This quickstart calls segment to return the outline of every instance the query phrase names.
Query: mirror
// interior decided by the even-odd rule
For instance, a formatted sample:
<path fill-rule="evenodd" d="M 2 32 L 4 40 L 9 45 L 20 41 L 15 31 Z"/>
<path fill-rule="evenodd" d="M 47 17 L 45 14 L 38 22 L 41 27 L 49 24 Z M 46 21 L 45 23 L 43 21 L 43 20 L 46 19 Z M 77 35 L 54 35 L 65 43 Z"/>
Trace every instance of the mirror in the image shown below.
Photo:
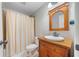
<path fill-rule="evenodd" d="M 66 3 L 63 4 L 55 8 L 50 10 L 49 13 L 49 30 L 52 31 L 65 31 L 69 30 L 69 25 L 68 21 L 69 17 L 68 14 L 69 16 L 68 11 L 68 4 Z"/>
<path fill-rule="evenodd" d="M 53 21 L 52 28 L 56 28 L 54 29 L 59 28 L 64 28 L 64 16 L 63 12 L 60 11 L 60 12 L 55 13 L 53 17 L 52 18 L 52 23 Z"/>

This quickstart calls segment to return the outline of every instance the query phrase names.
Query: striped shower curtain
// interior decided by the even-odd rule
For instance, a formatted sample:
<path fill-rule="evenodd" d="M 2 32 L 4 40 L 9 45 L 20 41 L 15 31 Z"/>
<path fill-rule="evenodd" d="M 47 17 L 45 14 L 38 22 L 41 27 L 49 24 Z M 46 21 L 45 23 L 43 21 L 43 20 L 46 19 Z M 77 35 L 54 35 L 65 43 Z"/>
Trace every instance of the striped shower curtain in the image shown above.
<path fill-rule="evenodd" d="M 6 56 L 12 56 L 21 52 L 25 50 L 27 45 L 31 44 L 34 40 L 34 17 L 30 17 L 26 15 L 20 13 L 10 10 L 6 10 L 6 14 L 5 12 L 6 16 L 6 39 L 8 42 L 6 46 Z"/>

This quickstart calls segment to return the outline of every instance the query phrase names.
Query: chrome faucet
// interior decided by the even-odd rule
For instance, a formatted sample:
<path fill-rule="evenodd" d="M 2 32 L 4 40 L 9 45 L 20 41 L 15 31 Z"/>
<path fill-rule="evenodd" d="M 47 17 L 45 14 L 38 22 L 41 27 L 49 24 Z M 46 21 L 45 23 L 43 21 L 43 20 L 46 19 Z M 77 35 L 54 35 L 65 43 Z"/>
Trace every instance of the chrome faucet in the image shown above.
<path fill-rule="evenodd" d="M 54 31 L 53 36 L 54 36 L 58 37 L 59 35 L 59 33 L 55 32 Z"/>

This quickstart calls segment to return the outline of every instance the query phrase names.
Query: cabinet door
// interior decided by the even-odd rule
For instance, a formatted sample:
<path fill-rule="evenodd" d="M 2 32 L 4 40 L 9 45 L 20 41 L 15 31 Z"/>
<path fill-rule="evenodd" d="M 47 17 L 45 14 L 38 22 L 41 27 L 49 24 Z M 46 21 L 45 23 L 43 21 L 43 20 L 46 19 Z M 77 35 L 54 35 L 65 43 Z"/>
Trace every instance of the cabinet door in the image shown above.
<path fill-rule="evenodd" d="M 46 57 L 47 55 L 47 49 L 45 45 L 41 44 L 40 43 L 39 52 L 39 56 L 42 57 Z"/>
<path fill-rule="evenodd" d="M 55 57 L 60 56 L 54 51 L 56 50 L 56 46 L 54 45 L 48 44 L 48 56 L 51 57 Z"/>
<path fill-rule="evenodd" d="M 48 48 L 49 48 L 48 51 L 48 56 L 51 57 L 63 57 L 68 56 L 68 50 L 65 48 L 60 46 L 54 45 L 49 45 Z"/>

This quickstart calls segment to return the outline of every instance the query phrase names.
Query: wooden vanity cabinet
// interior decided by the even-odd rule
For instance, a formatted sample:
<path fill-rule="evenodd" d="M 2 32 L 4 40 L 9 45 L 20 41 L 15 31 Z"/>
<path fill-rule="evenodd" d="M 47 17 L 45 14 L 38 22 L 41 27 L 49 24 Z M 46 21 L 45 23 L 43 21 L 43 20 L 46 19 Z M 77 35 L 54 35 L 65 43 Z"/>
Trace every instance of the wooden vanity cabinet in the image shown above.
<path fill-rule="evenodd" d="M 70 55 L 70 49 L 66 47 L 59 45 L 47 42 L 48 41 L 39 40 L 39 56 L 42 57 L 69 57 Z"/>

